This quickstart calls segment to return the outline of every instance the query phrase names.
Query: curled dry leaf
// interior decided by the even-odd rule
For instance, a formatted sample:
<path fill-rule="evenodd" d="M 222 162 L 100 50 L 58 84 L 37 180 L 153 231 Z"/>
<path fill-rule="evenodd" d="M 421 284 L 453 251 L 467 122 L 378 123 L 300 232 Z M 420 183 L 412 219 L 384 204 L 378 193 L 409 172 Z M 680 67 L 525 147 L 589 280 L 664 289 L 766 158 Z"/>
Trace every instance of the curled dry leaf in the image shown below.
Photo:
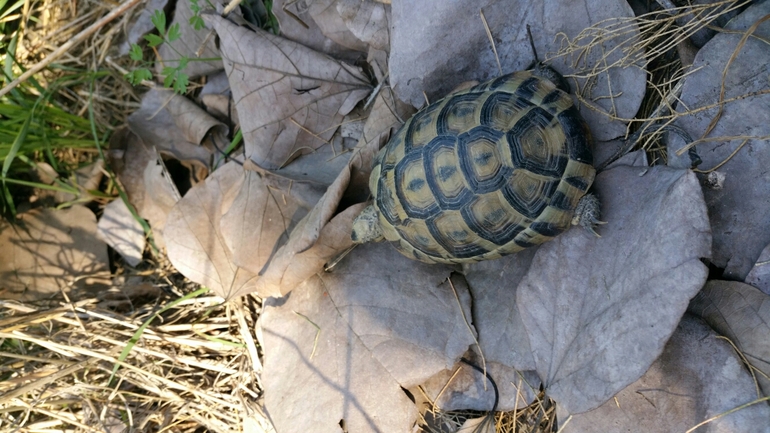
<path fill-rule="evenodd" d="M 706 141 L 697 144 L 697 150 L 703 162 L 698 169 L 707 170 L 716 168 L 726 176 L 721 189 L 703 188 L 714 234 L 713 264 L 724 269 L 724 275 L 731 279 L 743 281 L 762 251 L 770 242 L 767 216 L 770 212 L 770 179 L 767 175 L 767 168 L 770 164 L 770 152 L 766 151 L 770 142 L 770 83 L 766 78 L 768 74 L 768 62 L 759 60 L 770 58 L 770 45 L 759 38 L 770 38 L 770 20 L 765 19 L 770 12 L 770 2 L 753 5 L 729 23 L 728 28 L 731 32 L 718 34 L 699 51 L 693 66 L 694 72 L 684 80 L 679 111 L 684 114 L 675 122 L 697 140 L 707 133 Z M 690 161 L 686 152 L 678 158 L 673 157 L 683 145 L 679 140 L 669 142 L 669 153 L 672 165 L 682 166 Z M 723 82 L 723 71 L 728 67 L 724 82 L 724 100 L 737 99 L 727 103 L 717 121 L 719 97 Z M 746 31 L 756 23 L 758 27 L 736 54 L 738 46 Z M 716 120 L 712 131 L 708 127 Z"/>
<path fill-rule="evenodd" d="M 689 431 L 698 424 L 713 417 L 718 417 L 693 431 L 700 433 L 754 432 L 769 433 L 770 405 L 756 404 L 723 416 L 728 411 L 756 399 L 751 378 L 732 348 L 726 341 L 721 340 L 699 319 L 689 315 L 685 315 L 661 355 L 641 378 L 620 392 L 611 400 L 593 411 L 573 416 L 561 430 L 565 433 L 595 431 L 610 433 L 642 432 L 657 433 L 682 432 Z M 567 414 L 557 413 L 561 425 L 567 418 Z"/>
<path fill-rule="evenodd" d="M 229 208 L 237 195 L 244 180 L 244 170 L 238 162 L 233 161 L 218 169 L 204 182 L 190 189 L 169 213 L 164 231 L 169 259 L 176 269 L 191 280 L 209 288 L 216 294 L 226 299 L 237 297 L 252 291 L 257 275 L 236 265 L 221 232 L 221 221 L 223 213 Z"/>
<path fill-rule="evenodd" d="M 141 262 L 145 244 L 145 235 L 141 224 L 135 219 L 126 205 L 121 199 L 116 199 L 105 206 L 104 211 L 97 225 L 97 237 L 105 242 L 119 253 L 130 266 L 135 266 Z"/>
<path fill-rule="evenodd" d="M 528 68 L 534 59 L 527 35 L 527 25 L 531 26 L 532 35 L 539 57 L 564 75 L 593 76 L 590 81 L 580 78 L 579 90 L 590 107 L 582 104 L 581 111 L 597 140 L 608 140 L 625 134 L 625 124 L 610 117 L 634 118 L 645 92 L 646 74 L 642 68 L 634 66 L 606 68 L 624 56 L 639 34 L 635 25 L 629 23 L 617 38 L 608 39 L 608 31 L 601 29 L 589 34 L 587 38 L 568 47 L 565 37 L 574 40 L 584 29 L 608 19 L 617 20 L 633 17 L 633 12 L 625 0 L 590 1 L 585 0 L 566 3 L 555 0 L 518 0 L 514 1 L 486 0 L 479 2 L 450 2 L 432 0 L 416 3 L 398 2 L 393 5 L 393 17 L 390 66 L 390 81 L 399 98 L 415 106 L 424 105 L 426 95 L 432 102 L 444 96 L 461 82 L 472 80 L 485 81 L 499 75 Z M 500 63 L 499 67 L 479 11 L 485 15 Z M 593 41 L 592 36 L 599 36 L 603 40 Z M 564 47 L 564 55 L 555 56 Z M 576 82 L 570 79 L 574 91 Z M 615 21 L 605 21 L 609 25 Z"/>
<path fill-rule="evenodd" d="M 128 54 L 132 44 L 138 44 L 142 42 L 143 36 L 149 33 L 155 28 L 152 22 L 152 15 L 155 10 L 164 10 L 168 0 L 151 0 L 140 10 L 136 9 L 132 11 L 134 15 L 127 31 L 125 41 L 120 44 L 119 49 L 119 55 L 124 56 Z"/>
<path fill-rule="evenodd" d="M 157 63 L 157 70 L 159 74 L 164 67 L 176 67 L 181 55 L 191 59 L 183 71 L 191 78 L 207 75 L 223 68 L 222 61 L 218 59 L 220 55 L 214 39 L 209 34 L 208 29 L 195 30 L 190 21 L 194 14 L 190 8 L 191 1 L 177 2 L 173 19 L 169 25 L 178 24 L 181 35 L 177 40 L 161 44 L 157 49 L 161 59 Z M 220 0 L 209 0 L 216 5 L 220 5 L 226 3 Z M 201 2 L 201 6 L 207 3 Z"/>
<path fill-rule="evenodd" d="M 537 370 L 550 396 L 569 413 L 580 413 L 597 407 L 643 374 L 657 357 L 676 326 L 689 301 L 703 285 L 709 270 L 699 260 L 710 255 L 711 238 L 705 206 L 698 182 L 692 172 L 661 167 L 643 168 L 617 166 L 598 175 L 594 186 L 602 204 L 602 216 L 609 224 L 600 227 L 601 239 L 584 230 L 574 229 L 539 247 L 529 270 L 516 291 L 518 308 L 528 335 Z"/>
<path fill-rule="evenodd" d="M 0 296 L 4 299 L 15 299 L 25 301 L 34 301 L 58 296 L 63 290 L 68 292 L 74 288 L 88 289 L 91 282 L 85 277 L 95 274 L 109 271 L 106 245 L 96 237 L 97 228 L 96 217 L 88 208 L 81 206 L 74 206 L 67 209 L 56 210 L 44 208 L 36 209 L 20 215 L 18 223 L 14 225 L 0 219 Z"/>
<path fill-rule="evenodd" d="M 307 280 L 284 298 L 266 300 L 261 322 L 265 353 L 264 383 L 267 408 L 279 431 L 338 431 L 341 419 L 349 431 L 368 432 L 373 431 L 410 432 L 416 417 L 416 409 L 401 388 L 417 385 L 443 370 L 450 369 L 474 341 L 462 317 L 470 314 L 470 295 L 462 286 L 456 286 L 457 296 L 447 282 L 452 267 L 427 265 L 406 259 L 393 249 L 382 245 L 362 245 L 350 254 L 330 273 L 320 273 Z M 288 397 L 294 403 L 286 405 Z"/>
<path fill-rule="evenodd" d="M 700 293 L 694 298 L 689 307 L 689 311 L 700 316 L 715 330 L 731 340 L 742 353 L 745 358 L 756 370 L 754 374 L 765 396 L 770 396 L 770 296 L 749 285 L 738 282 L 722 281 L 709 281 Z"/>
<path fill-rule="evenodd" d="M 265 169 L 278 169 L 299 155 L 326 145 L 346 114 L 370 91 L 371 87 L 359 69 L 293 42 L 257 29 L 253 31 L 236 25 L 216 15 L 206 15 L 205 19 L 219 33 L 221 50 L 242 127 L 247 157 Z"/>

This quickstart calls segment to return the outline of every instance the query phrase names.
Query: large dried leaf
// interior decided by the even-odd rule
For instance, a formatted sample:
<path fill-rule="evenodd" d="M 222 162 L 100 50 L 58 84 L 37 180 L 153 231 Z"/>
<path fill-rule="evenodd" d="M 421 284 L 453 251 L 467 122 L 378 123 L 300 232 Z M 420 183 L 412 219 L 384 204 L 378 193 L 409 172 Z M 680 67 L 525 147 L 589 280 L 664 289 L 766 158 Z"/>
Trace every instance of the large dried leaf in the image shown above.
<path fill-rule="evenodd" d="M 432 102 L 444 96 L 460 83 L 471 80 L 483 81 L 499 76 L 498 64 L 480 15 L 483 11 L 496 47 L 502 73 L 524 70 L 535 60 L 527 36 L 527 25 L 531 26 L 532 36 L 541 60 L 556 53 L 566 43 L 562 37 L 573 39 L 585 28 L 605 20 L 632 17 L 633 12 L 625 0 L 585 0 L 569 2 L 554 0 L 486 0 L 478 2 L 447 2 L 440 0 L 423 0 L 415 2 L 398 1 L 393 3 L 393 16 L 390 67 L 390 82 L 399 98 L 415 106 L 423 106 L 425 99 L 423 91 Z M 618 38 L 599 43 L 585 53 L 579 48 L 570 56 L 549 59 L 548 63 L 563 74 L 585 75 L 599 73 L 590 85 L 581 81 L 580 89 L 593 108 L 581 106 L 581 113 L 586 119 L 595 138 L 608 140 L 625 134 L 625 124 L 611 119 L 608 113 L 623 118 L 634 118 L 641 103 L 646 83 L 646 72 L 638 67 L 613 67 L 604 72 L 592 71 L 595 67 L 601 70 L 622 57 L 638 31 L 632 24 Z M 606 35 L 606 31 L 598 30 L 594 34 Z"/>
<path fill-rule="evenodd" d="M 770 45 L 758 37 L 770 38 L 770 21 L 764 21 L 736 55 L 727 71 L 724 83 L 725 99 L 740 98 L 724 105 L 724 109 L 714 128 L 708 135 L 710 141 L 698 144 L 697 149 L 703 161 L 699 169 L 711 169 L 729 158 L 728 162 L 717 169 L 725 176 L 722 188 L 703 188 L 714 234 L 713 264 L 726 270 L 724 275 L 730 279 L 744 280 L 762 251 L 770 242 L 767 216 L 770 212 L 770 179 L 767 175 L 767 168 L 770 164 L 770 154 L 767 150 L 770 143 L 770 84 L 766 78 L 768 74 L 768 62 L 759 59 L 770 59 Z M 746 30 L 770 13 L 770 3 L 765 2 L 749 8 L 729 24 L 728 29 L 739 33 L 719 33 L 697 53 L 693 66 L 695 71 L 687 77 L 683 86 L 679 111 L 694 110 L 718 103 L 724 70 Z M 696 138 L 702 137 L 719 110 L 715 107 L 681 117 L 676 123 Z M 678 160 L 673 154 L 683 146 L 680 140 L 669 144 L 669 153 L 672 165 L 681 166 L 689 162 L 686 151 Z"/>
<path fill-rule="evenodd" d="M 220 227 L 223 237 L 232 255 L 235 264 L 255 274 L 261 274 L 280 247 L 287 242 L 289 234 L 308 212 L 310 207 L 321 197 L 322 192 L 307 185 L 297 184 L 266 172 L 247 170 L 244 173 L 245 178 L 232 204 L 222 217 Z M 311 197 L 302 197 L 302 192 Z"/>
<path fill-rule="evenodd" d="M 0 298 L 5 299 L 16 299 L 26 301 L 33 301 L 56 296 L 63 291 L 67 292 L 75 288 L 87 288 L 89 281 L 82 277 L 92 274 L 109 271 L 106 245 L 96 237 L 97 229 L 96 218 L 88 208 L 81 206 L 74 206 L 68 209 L 56 210 L 43 208 L 20 214 L 18 223 L 14 225 L 0 219 Z"/>
<path fill-rule="evenodd" d="M 175 206 L 169 214 L 164 231 L 169 259 L 178 271 L 194 282 L 208 287 L 218 295 L 226 299 L 233 298 L 252 291 L 257 276 L 233 263 L 232 253 L 223 237 L 220 229 L 222 216 L 231 205 L 239 191 L 240 186 L 244 181 L 244 170 L 238 162 L 233 161 L 220 168 L 202 183 L 192 188 Z"/>
<path fill-rule="evenodd" d="M 494 361 L 521 370 L 535 370 L 535 361 L 531 352 L 529 341 L 517 303 L 516 291 L 519 284 L 529 269 L 537 248 L 530 248 L 519 253 L 508 256 L 498 260 L 482 262 L 466 265 L 464 270 L 473 298 L 474 324 L 479 332 L 479 344 L 487 361 Z"/>
<path fill-rule="evenodd" d="M 568 412 L 579 413 L 595 408 L 641 376 L 661 352 L 690 300 L 704 284 L 708 271 L 699 259 L 710 256 L 711 239 L 705 206 L 698 182 L 693 172 L 662 167 L 643 168 L 619 166 L 597 175 L 595 189 L 602 202 L 602 216 L 609 224 L 600 227 L 601 239 L 583 230 L 572 230 L 541 246 L 536 253 L 531 266 L 516 292 L 518 308 L 528 335 L 538 372 L 552 398 Z"/>
<path fill-rule="evenodd" d="M 718 281 L 710 281 L 690 304 L 689 311 L 699 315 L 713 328 L 721 334 L 729 338 L 741 351 L 746 360 L 758 370 L 755 375 L 765 395 L 770 396 L 770 327 L 770 296 L 749 285 L 738 282 Z"/>
<path fill-rule="evenodd" d="M 370 85 L 358 68 L 346 64 L 293 42 L 260 30 L 253 31 L 236 25 L 218 16 L 206 14 L 206 21 L 219 33 L 221 50 L 242 127 L 247 156 L 263 168 L 277 169 L 301 154 L 326 145 L 346 114 L 370 91 Z"/>
<path fill-rule="evenodd" d="M 282 36 L 316 51 L 328 54 L 338 59 L 353 61 L 360 58 L 361 52 L 343 46 L 325 36 L 310 14 L 307 2 L 291 0 L 274 0 L 272 10 L 279 22 Z"/>
<path fill-rule="evenodd" d="M 380 245 L 363 245 L 343 260 L 332 273 L 319 273 L 291 292 L 285 299 L 267 299 L 261 321 L 265 355 L 264 385 L 267 408 L 278 430 L 283 432 L 338 431 L 341 419 L 348 431 L 365 432 L 375 431 L 410 432 L 416 416 L 416 409 L 400 388 L 419 384 L 441 371 L 452 367 L 473 342 L 473 336 L 462 318 L 469 315 L 469 292 L 456 284 L 457 296 L 447 281 L 453 268 L 446 266 L 432 266 L 409 260 L 394 250 Z"/>
<path fill-rule="evenodd" d="M 765 404 L 756 404 L 723 416 L 726 412 L 756 399 L 751 378 L 728 342 L 719 339 L 702 321 L 686 314 L 662 354 L 641 378 L 617 394 L 613 400 L 590 412 L 573 416 L 563 428 L 563 433 L 599 431 L 605 433 L 645 432 L 654 433 L 687 432 L 701 422 L 715 418 L 694 431 L 699 433 L 770 432 L 770 407 Z M 566 414 L 560 413 L 558 418 L 562 424 L 568 418 Z"/>
<path fill-rule="evenodd" d="M 353 221 L 366 205 L 364 203 L 352 206 L 322 225 L 318 236 L 311 239 L 306 238 L 314 216 L 310 214 L 303 219 L 291 235 L 287 244 L 280 248 L 266 270 L 256 284 L 256 291 L 262 296 L 282 296 L 288 293 L 308 278 L 323 270 L 324 266 L 341 253 L 353 245 L 350 236 Z"/>

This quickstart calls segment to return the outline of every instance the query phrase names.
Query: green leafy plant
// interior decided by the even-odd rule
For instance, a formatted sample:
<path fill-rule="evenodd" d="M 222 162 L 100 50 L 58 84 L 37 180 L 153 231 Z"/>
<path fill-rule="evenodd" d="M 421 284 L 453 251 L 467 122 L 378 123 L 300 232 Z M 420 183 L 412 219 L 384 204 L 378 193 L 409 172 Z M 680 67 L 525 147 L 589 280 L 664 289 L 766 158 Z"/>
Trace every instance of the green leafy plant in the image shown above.
<path fill-rule="evenodd" d="M 176 23 L 166 30 L 166 18 L 165 13 L 161 10 L 156 10 L 151 19 L 159 34 L 148 34 L 143 37 L 148 43 L 149 47 L 155 48 L 164 43 L 173 42 L 177 40 L 181 37 L 181 33 L 179 23 Z M 190 60 L 188 57 L 183 55 L 170 46 L 179 56 L 176 66 L 164 66 L 160 74 L 164 77 L 163 83 L 165 87 L 172 88 L 176 92 L 181 94 L 186 92 L 189 81 L 188 75 L 183 72 Z M 152 79 L 152 74 L 148 67 L 140 67 L 126 74 L 125 78 L 135 86 L 144 80 L 148 80 Z M 136 44 L 131 44 L 129 55 L 131 59 L 140 62 L 144 61 L 143 52 L 140 46 Z M 200 17 L 196 11 L 196 15 L 199 19 Z"/>

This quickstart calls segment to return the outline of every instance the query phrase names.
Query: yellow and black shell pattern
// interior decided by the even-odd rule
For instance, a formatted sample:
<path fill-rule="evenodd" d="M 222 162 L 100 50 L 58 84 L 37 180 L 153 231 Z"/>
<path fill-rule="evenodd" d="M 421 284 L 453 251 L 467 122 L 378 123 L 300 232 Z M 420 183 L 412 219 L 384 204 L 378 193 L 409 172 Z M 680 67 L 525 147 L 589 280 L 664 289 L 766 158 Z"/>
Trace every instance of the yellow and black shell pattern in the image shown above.
<path fill-rule="evenodd" d="M 547 79 L 523 71 L 506 75 L 446 97 L 421 110 L 405 123 L 376 157 L 369 183 L 384 237 L 391 242 L 405 255 L 429 263 L 462 263 L 497 258 L 550 240 L 570 227 L 576 206 L 592 184 L 595 175 L 592 160 L 590 131 L 568 95 Z"/>

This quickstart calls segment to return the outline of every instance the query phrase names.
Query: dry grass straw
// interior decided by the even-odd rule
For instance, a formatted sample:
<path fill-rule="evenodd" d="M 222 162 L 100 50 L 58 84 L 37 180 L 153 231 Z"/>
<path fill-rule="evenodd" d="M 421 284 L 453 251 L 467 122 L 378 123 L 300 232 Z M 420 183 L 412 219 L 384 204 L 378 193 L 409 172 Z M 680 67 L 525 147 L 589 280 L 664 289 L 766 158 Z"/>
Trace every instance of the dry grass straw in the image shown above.
<path fill-rule="evenodd" d="M 710 29 L 717 32 L 734 33 L 710 24 L 719 16 L 733 12 L 752 3 L 748 0 L 726 0 L 708 4 L 669 8 L 666 13 L 654 12 L 631 18 L 608 19 L 591 26 L 572 39 L 560 33 L 561 48 L 555 53 L 549 53 L 549 59 L 564 57 L 580 72 L 566 77 L 574 79 L 577 86 L 576 97 L 587 107 L 601 113 L 610 119 L 623 121 L 628 124 L 626 137 L 643 137 L 636 143 L 629 143 L 649 152 L 654 161 L 667 161 L 666 148 L 659 143 L 663 130 L 651 127 L 655 125 L 670 125 L 681 117 L 704 112 L 721 111 L 725 104 L 757 95 L 749 94 L 735 97 L 702 107 L 676 107 L 681 91 L 682 79 L 694 72 L 689 63 L 692 59 L 686 54 L 690 36 L 704 29 Z M 617 115 L 614 101 L 622 92 L 622 83 L 612 83 L 607 72 L 612 68 L 623 68 L 642 67 L 648 72 L 646 94 L 639 113 L 633 118 L 624 118 Z M 600 108 L 596 100 L 590 100 L 589 93 L 598 86 L 605 86 L 610 108 L 606 110 Z M 763 140 L 768 137 L 705 137 L 707 130 L 702 137 L 696 137 L 691 146 L 708 141 Z M 751 37 L 750 32 L 740 32 L 746 38 Z M 685 148 L 677 151 L 678 155 L 685 152 Z M 669 6 L 668 1 L 657 2 Z"/>
<path fill-rule="evenodd" d="M 555 431 L 556 422 L 555 403 L 540 392 L 529 406 L 520 401 L 513 410 L 507 411 L 485 412 L 469 410 L 457 411 L 442 411 L 423 391 L 422 396 L 425 400 L 419 414 L 419 423 L 422 433 L 545 433 Z M 466 421 L 479 418 L 485 418 L 480 424 L 472 428 L 462 428 Z"/>
<path fill-rule="evenodd" d="M 196 432 L 202 427 L 212 432 L 236 432 L 249 427 L 251 432 L 272 431 L 257 402 L 261 392 L 258 377 L 261 369 L 252 332 L 261 306 L 251 297 L 236 303 L 222 304 L 220 298 L 204 296 L 184 301 L 166 311 L 153 321 L 137 339 L 136 344 L 121 362 L 120 355 L 145 321 L 170 301 L 164 296 L 155 299 L 157 303 L 141 306 L 131 304 L 133 295 L 148 296 L 141 289 L 132 294 L 128 286 L 123 286 L 118 297 L 104 297 L 63 304 L 55 308 L 41 309 L 8 301 L 0 301 L 0 356 L 3 379 L 0 383 L 0 432 L 25 431 Z"/>
<path fill-rule="evenodd" d="M 49 67 L 34 75 L 43 88 L 65 76 L 72 76 L 74 82 L 69 85 L 65 82 L 60 84 L 55 99 L 71 113 L 87 117 L 89 102 L 93 104 L 96 121 L 100 128 L 111 130 L 124 124 L 128 115 L 139 107 L 139 98 L 134 90 L 112 66 L 116 62 L 108 62 L 108 57 L 116 50 L 119 36 L 127 30 L 135 19 L 135 15 L 140 9 L 134 8 L 109 22 L 96 26 L 90 35 L 55 58 Z M 43 0 L 26 2 L 21 14 L 19 43 L 17 51 L 17 61 L 29 70 L 42 63 L 61 47 L 65 47 L 73 37 L 79 34 L 118 7 L 119 3 L 114 1 L 98 2 L 92 1 Z M 107 72 L 92 82 L 75 82 L 83 72 Z M 132 69 L 131 61 L 125 55 L 117 62 L 127 69 Z"/>

